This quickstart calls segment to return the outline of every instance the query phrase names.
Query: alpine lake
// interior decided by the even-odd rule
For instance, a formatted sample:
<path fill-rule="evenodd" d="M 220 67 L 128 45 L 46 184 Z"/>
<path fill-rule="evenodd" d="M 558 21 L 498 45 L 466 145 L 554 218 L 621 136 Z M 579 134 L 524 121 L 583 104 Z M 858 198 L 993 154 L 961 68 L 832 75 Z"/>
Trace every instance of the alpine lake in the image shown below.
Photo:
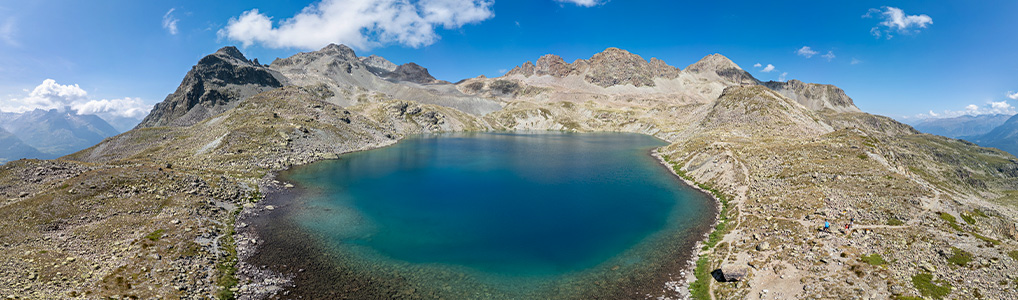
<path fill-rule="evenodd" d="M 717 212 L 715 200 L 684 183 L 651 155 L 652 150 L 666 144 L 652 136 L 624 133 L 515 132 L 511 133 L 453 133 L 410 136 L 389 147 L 342 155 L 338 158 L 297 167 L 279 174 L 279 180 L 292 183 L 297 187 L 269 193 L 264 201 L 276 209 L 245 220 L 259 236 L 258 251 L 246 261 L 292 278 L 294 284 L 282 298 L 333 299 L 623 299 L 651 298 L 666 294 L 665 283 L 683 278 L 697 242 L 710 230 Z"/>

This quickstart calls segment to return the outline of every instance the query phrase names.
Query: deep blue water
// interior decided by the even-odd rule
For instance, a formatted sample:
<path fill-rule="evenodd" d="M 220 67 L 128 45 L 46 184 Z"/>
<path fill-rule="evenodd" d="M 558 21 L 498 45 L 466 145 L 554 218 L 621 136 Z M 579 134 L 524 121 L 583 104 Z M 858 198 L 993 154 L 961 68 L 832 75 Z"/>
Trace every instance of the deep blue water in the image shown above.
<path fill-rule="evenodd" d="M 452 265 L 480 272 L 512 276 L 551 275 L 581 271 L 605 262 L 666 227 L 670 219 L 696 219 L 695 214 L 704 212 L 704 201 L 687 201 L 701 195 L 682 184 L 650 155 L 650 150 L 666 144 L 646 135 L 612 133 L 590 134 L 551 133 L 470 133 L 410 137 L 391 147 L 344 155 L 338 160 L 317 163 L 300 168 L 288 177 L 312 191 L 307 212 L 298 217 L 300 223 L 336 247 L 355 249 L 368 257 L 388 259 L 403 263 Z"/>
<path fill-rule="evenodd" d="M 291 296 L 310 298 L 540 299 L 641 298 L 662 296 L 664 282 L 675 280 L 687 268 L 695 243 L 708 232 L 716 214 L 715 201 L 681 182 L 650 154 L 652 149 L 666 144 L 650 136 L 620 133 L 463 133 L 413 136 L 385 148 L 343 155 L 337 160 L 316 162 L 282 173 L 280 179 L 297 183 L 298 189 L 269 194 L 265 201 L 277 205 L 276 211 L 248 220 L 265 240 L 253 262 L 295 276 Z"/>

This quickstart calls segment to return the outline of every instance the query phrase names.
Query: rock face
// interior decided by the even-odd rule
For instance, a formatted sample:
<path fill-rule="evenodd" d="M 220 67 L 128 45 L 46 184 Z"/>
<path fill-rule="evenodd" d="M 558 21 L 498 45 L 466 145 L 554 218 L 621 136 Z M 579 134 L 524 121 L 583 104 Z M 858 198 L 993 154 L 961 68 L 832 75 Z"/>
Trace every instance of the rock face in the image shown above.
<path fill-rule="evenodd" d="M 152 111 L 136 128 L 163 126 L 188 126 L 234 107 L 241 100 L 258 93 L 283 86 L 282 77 L 265 67 L 248 60 L 235 47 L 229 46 L 203 58 L 189 71 L 176 91 L 154 107 Z"/>
<path fill-rule="evenodd" d="M 830 109 L 839 112 L 860 112 L 851 98 L 847 96 L 843 90 L 835 86 L 825 84 L 805 83 L 795 79 L 784 82 L 780 82 L 770 81 L 763 84 L 785 96 L 794 100 L 812 110 L 818 111 L 826 109 Z"/>
<path fill-rule="evenodd" d="M 360 59 L 371 71 L 377 75 L 382 76 L 385 74 L 395 71 L 398 66 L 382 57 L 375 55 L 371 55 L 366 57 L 361 57 Z"/>
<path fill-rule="evenodd" d="M 681 71 L 655 58 L 648 61 L 637 55 L 618 48 L 609 48 L 604 51 L 593 56 L 588 60 L 579 59 L 572 63 L 566 63 L 561 57 L 549 54 L 541 57 L 536 64 L 528 62 L 509 71 L 505 76 L 520 75 L 524 77 L 541 76 L 565 77 L 571 75 L 582 75 L 587 82 L 603 87 L 629 84 L 638 87 L 654 87 L 654 78 L 664 78 L 673 79 L 679 76 Z"/>

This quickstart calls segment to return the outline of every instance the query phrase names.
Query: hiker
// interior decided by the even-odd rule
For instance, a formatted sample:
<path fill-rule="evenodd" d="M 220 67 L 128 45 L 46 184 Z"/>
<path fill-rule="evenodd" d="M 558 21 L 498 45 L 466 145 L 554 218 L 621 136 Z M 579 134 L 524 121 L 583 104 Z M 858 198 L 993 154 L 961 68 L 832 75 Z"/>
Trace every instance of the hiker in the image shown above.
<path fill-rule="evenodd" d="M 830 233 L 830 223 L 826 221 L 825 222 L 823 230 L 829 233 Z"/>

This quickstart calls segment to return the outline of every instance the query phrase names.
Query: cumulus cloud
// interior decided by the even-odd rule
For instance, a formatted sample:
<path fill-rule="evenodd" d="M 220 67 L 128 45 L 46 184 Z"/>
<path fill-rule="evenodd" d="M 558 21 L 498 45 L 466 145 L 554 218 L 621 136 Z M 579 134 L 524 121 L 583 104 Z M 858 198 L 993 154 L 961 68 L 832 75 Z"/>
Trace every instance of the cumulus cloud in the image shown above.
<path fill-rule="evenodd" d="M 963 110 L 945 110 L 941 113 L 937 113 L 931 110 L 925 114 L 919 114 L 914 117 L 918 119 L 939 118 L 951 118 L 966 115 L 974 116 L 981 115 L 994 114 L 1013 115 L 1018 114 L 1018 110 L 1005 100 L 1003 101 L 995 102 L 991 101 L 981 106 L 980 105 L 972 104 L 965 106 Z"/>
<path fill-rule="evenodd" d="M 773 71 L 775 68 L 776 67 L 771 64 L 768 64 L 768 65 L 761 70 L 761 71 L 766 73 L 769 72 Z"/>
<path fill-rule="evenodd" d="M 819 53 L 818 52 L 813 50 L 811 47 L 807 46 L 803 46 L 803 47 L 797 50 L 795 54 L 808 58 L 810 58 L 815 55 Z"/>
<path fill-rule="evenodd" d="M 23 98 L 10 99 L 6 101 L 0 101 L 0 111 L 20 113 L 37 109 L 57 109 L 61 110 L 68 109 L 72 110 L 79 114 L 94 114 L 104 118 L 111 117 L 116 117 L 140 119 L 147 115 L 152 106 L 146 104 L 139 98 L 128 98 L 108 100 L 90 100 L 86 91 L 80 88 L 78 84 L 70 85 L 62 85 L 51 79 L 46 79 Z"/>
<path fill-rule="evenodd" d="M 411 47 L 418 47 L 430 45 L 439 39 L 435 27 L 453 29 L 494 17 L 491 7 L 494 0 L 323 0 L 305 8 L 293 17 L 276 22 L 270 17 L 254 9 L 244 12 L 240 16 L 230 19 L 227 26 L 218 32 L 220 37 L 240 42 L 245 46 L 259 44 L 273 48 L 289 48 L 318 49 L 330 43 L 342 43 L 358 49 L 366 49 L 387 44 L 399 44 Z"/>
<path fill-rule="evenodd" d="M 762 64 L 758 63 L 757 63 L 753 65 L 754 68 L 758 68 L 762 67 Z"/>
<path fill-rule="evenodd" d="M 786 81 L 788 73 L 786 72 L 784 72 L 779 76 L 778 81 Z"/>
<path fill-rule="evenodd" d="M 1014 100 L 1018 100 L 1018 92 L 1008 92 L 1007 95 L 1007 97 Z"/>
<path fill-rule="evenodd" d="M 833 51 L 828 51 L 828 53 L 821 56 L 822 57 L 826 59 L 830 62 L 831 61 L 835 58 L 836 58 L 835 53 L 834 55 Z"/>
<path fill-rule="evenodd" d="M 932 18 L 926 14 L 914 15 L 907 15 L 901 8 L 885 6 L 880 9 L 872 8 L 862 17 L 867 18 L 878 18 L 883 20 L 876 26 L 871 28 L 870 32 L 877 38 L 884 37 L 890 40 L 893 36 L 892 33 L 910 34 L 917 33 L 922 29 L 926 28 L 933 23 Z"/>
<path fill-rule="evenodd" d="M 169 9 L 164 15 L 162 19 L 162 26 L 166 31 L 172 35 L 176 35 L 178 32 L 177 24 L 179 20 L 172 13 L 176 10 L 173 8 Z"/>
<path fill-rule="evenodd" d="M 604 1 L 596 0 L 555 0 L 556 2 L 565 3 L 571 3 L 580 6 L 587 7 L 591 7 L 599 5 L 604 4 Z"/>
<path fill-rule="evenodd" d="M 91 100 L 87 102 L 75 104 L 71 107 L 79 114 L 85 114 L 108 115 L 118 117 L 138 119 L 144 118 L 151 110 L 152 106 L 146 104 L 139 98 L 134 98 L 126 97 L 122 99 L 104 100 Z"/>

